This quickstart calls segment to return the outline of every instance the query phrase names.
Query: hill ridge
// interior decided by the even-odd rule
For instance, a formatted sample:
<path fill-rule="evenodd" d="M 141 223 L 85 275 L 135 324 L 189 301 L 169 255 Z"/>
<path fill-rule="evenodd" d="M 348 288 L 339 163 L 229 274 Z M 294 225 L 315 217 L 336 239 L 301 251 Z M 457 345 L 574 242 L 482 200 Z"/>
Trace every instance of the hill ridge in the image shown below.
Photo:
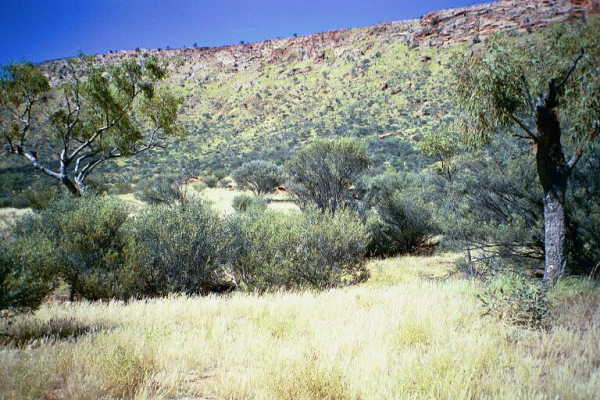
<path fill-rule="evenodd" d="M 588 15 L 600 13 L 600 0 L 500 0 L 492 2 L 459 8 L 446 9 L 430 12 L 418 19 L 387 22 L 367 27 L 340 29 L 303 36 L 273 39 L 257 42 L 210 47 L 193 47 L 170 49 L 147 49 L 123 50 L 96 55 L 97 61 L 111 64 L 125 58 L 139 55 L 140 52 L 171 58 L 179 56 L 198 61 L 212 57 L 225 64 L 232 64 L 243 55 L 263 58 L 271 50 L 272 54 L 267 62 L 276 62 L 285 58 L 288 48 L 306 48 L 305 57 L 317 60 L 323 57 L 323 50 L 328 47 L 338 47 L 345 44 L 358 33 L 378 36 L 382 38 L 401 37 L 409 46 L 444 47 L 457 43 L 481 41 L 495 33 L 523 33 L 532 32 L 551 24 L 585 19 Z M 53 65 L 68 61 L 68 57 L 59 59 L 45 61 L 40 64 L 49 74 L 54 72 Z"/>

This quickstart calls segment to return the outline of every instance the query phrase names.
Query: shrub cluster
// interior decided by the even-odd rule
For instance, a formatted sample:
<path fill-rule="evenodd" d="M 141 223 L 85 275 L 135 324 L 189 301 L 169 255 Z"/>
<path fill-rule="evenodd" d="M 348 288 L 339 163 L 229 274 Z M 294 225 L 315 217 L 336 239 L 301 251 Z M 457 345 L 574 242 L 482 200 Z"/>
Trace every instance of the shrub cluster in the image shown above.
<path fill-rule="evenodd" d="M 91 196 L 87 196 L 77 200 L 65 198 L 37 214 L 26 215 L 17 223 L 13 235 L 8 239 L 9 245 L 6 251 L 15 271 L 22 271 L 24 275 L 33 274 L 42 278 L 52 277 L 54 281 L 47 287 L 53 287 L 59 278 L 70 285 L 72 298 L 77 297 L 92 299 L 121 296 L 124 283 L 123 276 L 126 272 L 121 256 L 125 241 L 121 228 L 129 215 L 123 204 L 115 200 Z"/>
<path fill-rule="evenodd" d="M 371 162 L 364 144 L 354 139 L 343 138 L 336 140 L 319 140 L 297 152 L 287 165 L 290 181 L 287 186 L 291 194 L 302 208 L 313 206 L 320 210 L 334 213 L 340 208 L 356 208 L 360 195 L 357 189 L 363 176 Z"/>
<path fill-rule="evenodd" d="M 366 245 L 368 241 L 368 232 L 355 214 L 347 210 L 341 210 L 334 215 L 330 213 L 320 213 L 311 209 L 303 213 L 299 212 L 254 211 L 238 215 L 230 221 L 234 239 L 232 250 L 232 266 L 244 287 L 250 290 L 264 291 L 281 288 L 292 289 L 307 287 L 322 289 L 341 285 L 364 279 L 367 275 L 365 264 Z"/>
<path fill-rule="evenodd" d="M 132 217 L 127 226 L 128 243 L 125 251 L 128 270 L 136 276 L 134 291 L 142 296 L 162 296 L 175 292 L 181 292 L 191 294 L 207 293 L 227 286 L 223 279 L 223 269 L 225 265 L 230 238 L 227 231 L 219 216 L 201 200 L 165 204 L 149 207 Z"/>
<path fill-rule="evenodd" d="M 351 283 L 366 276 L 365 254 L 368 235 L 365 227 L 353 213 L 343 210 L 333 215 L 311 211 L 286 214 L 266 210 L 260 200 L 252 199 L 246 211 L 226 218 L 220 216 L 205 202 L 197 199 L 150 205 L 131 216 L 122 202 L 110 197 L 85 196 L 79 199 L 66 198 L 45 210 L 23 217 L 17 224 L 12 234 L 0 247 L 0 308 L 36 307 L 49 292 L 62 282 L 68 284 L 72 299 L 100 299 L 162 296 L 172 293 L 202 294 L 232 290 L 240 286 L 248 290 L 262 291 L 306 287 L 321 289 Z"/>
<path fill-rule="evenodd" d="M 267 207 L 267 202 L 264 198 L 250 195 L 246 194 L 241 194 L 234 197 L 232 205 L 234 209 L 239 212 L 245 212 L 251 210 L 265 210 Z"/>

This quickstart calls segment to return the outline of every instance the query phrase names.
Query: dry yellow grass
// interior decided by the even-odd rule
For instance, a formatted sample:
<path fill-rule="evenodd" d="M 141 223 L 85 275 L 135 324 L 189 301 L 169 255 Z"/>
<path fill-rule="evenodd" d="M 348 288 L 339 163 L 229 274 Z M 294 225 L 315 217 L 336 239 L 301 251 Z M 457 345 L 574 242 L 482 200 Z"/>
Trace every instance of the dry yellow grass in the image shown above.
<path fill-rule="evenodd" d="M 181 296 L 139 302 L 99 304 L 82 303 L 47 305 L 22 323 L 21 329 L 51 320 L 81 326 L 94 325 L 96 329 L 77 338 L 58 340 L 42 339 L 18 349 L 6 346 L 0 350 L 0 399 L 86 399 L 109 398 L 155 399 L 515 399 L 595 399 L 600 391 L 600 319 L 598 290 L 583 281 L 564 282 L 554 295 L 562 301 L 555 328 L 547 333 L 508 326 L 492 318 L 482 318 L 476 297 L 477 283 L 447 276 L 452 255 L 433 257 L 409 257 L 371 262 L 372 278 L 363 285 L 324 292 L 277 293 L 263 296 L 239 293 L 224 297 L 193 298 Z"/>

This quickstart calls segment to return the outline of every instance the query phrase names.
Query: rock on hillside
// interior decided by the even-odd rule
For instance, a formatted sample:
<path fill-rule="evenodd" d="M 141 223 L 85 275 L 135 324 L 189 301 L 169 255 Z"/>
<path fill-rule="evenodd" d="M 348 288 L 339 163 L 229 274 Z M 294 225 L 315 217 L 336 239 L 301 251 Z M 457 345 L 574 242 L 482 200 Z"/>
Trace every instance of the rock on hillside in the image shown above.
<path fill-rule="evenodd" d="M 212 67 L 219 67 L 237 71 L 257 67 L 257 65 L 306 60 L 322 61 L 326 59 L 328 50 L 340 49 L 367 38 L 379 40 L 398 38 L 413 46 L 441 47 L 456 43 L 480 41 L 497 32 L 520 33 L 531 32 L 555 23 L 585 19 L 590 14 L 600 13 L 600 0 L 501 0 L 481 5 L 431 12 L 418 20 L 402 21 L 380 24 L 372 27 L 333 31 L 301 37 L 211 48 L 203 47 L 199 48 L 124 50 L 96 56 L 99 62 L 111 64 L 127 57 L 137 57 L 140 53 L 155 54 L 168 59 L 176 58 L 179 63 L 193 63 L 196 70 Z M 41 65 L 52 77 L 59 77 L 64 67 L 65 60 L 52 60 Z"/>

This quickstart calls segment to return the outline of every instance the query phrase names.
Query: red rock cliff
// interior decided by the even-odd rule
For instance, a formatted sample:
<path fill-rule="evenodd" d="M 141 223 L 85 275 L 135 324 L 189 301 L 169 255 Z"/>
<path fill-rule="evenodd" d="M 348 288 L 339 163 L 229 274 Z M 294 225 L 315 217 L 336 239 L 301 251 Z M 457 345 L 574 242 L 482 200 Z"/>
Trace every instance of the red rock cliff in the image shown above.
<path fill-rule="evenodd" d="M 421 18 L 420 26 L 414 34 L 414 40 L 419 45 L 442 46 L 453 43 L 460 42 L 476 41 L 498 32 L 517 32 L 522 33 L 535 30 L 555 23 L 585 19 L 589 14 L 600 13 L 600 0 L 503 0 L 495 2 L 463 8 L 438 11 L 430 13 Z"/>

